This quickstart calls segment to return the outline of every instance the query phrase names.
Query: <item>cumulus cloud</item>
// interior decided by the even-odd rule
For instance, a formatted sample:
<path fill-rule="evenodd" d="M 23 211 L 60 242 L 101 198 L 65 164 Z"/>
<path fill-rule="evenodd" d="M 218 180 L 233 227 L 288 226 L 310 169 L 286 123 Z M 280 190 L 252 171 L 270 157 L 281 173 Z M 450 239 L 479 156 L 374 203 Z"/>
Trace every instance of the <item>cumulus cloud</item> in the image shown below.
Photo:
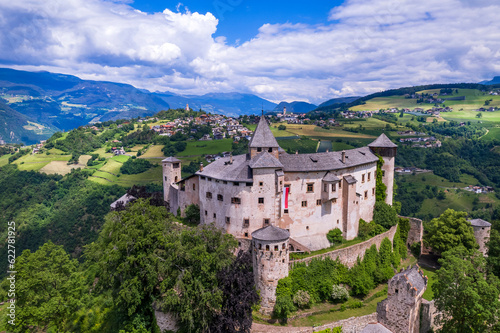
<path fill-rule="evenodd" d="M 500 4 L 489 0 L 420 0 L 349 0 L 325 14 L 329 23 L 320 25 L 290 24 L 263 24 L 253 39 L 237 45 L 227 45 L 224 37 L 214 38 L 218 21 L 211 13 L 202 14 L 185 10 L 174 12 L 167 9 L 160 13 L 148 14 L 136 10 L 126 1 L 78 0 L 54 1 L 31 0 L 19 2 L 0 0 L 0 28 L 10 32 L 0 35 L 0 63 L 10 67 L 30 69 L 43 69 L 78 75 L 83 78 L 102 79 L 131 83 L 140 88 L 194 94 L 235 91 L 251 92 L 274 101 L 289 100 L 303 100 L 318 103 L 333 97 L 366 94 L 394 87 L 441 82 L 475 82 L 500 73 L 500 23 L 496 16 L 500 9 Z"/>

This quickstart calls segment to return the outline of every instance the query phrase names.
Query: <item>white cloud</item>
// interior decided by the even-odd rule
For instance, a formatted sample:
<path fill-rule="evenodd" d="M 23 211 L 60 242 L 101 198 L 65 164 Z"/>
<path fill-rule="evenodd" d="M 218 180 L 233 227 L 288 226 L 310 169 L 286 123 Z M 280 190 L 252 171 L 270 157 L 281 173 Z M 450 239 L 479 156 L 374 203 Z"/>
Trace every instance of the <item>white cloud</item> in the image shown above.
<path fill-rule="evenodd" d="M 497 17 L 500 7 L 496 2 L 485 0 L 442 0 L 438 2 L 429 0 L 349 0 L 325 14 L 331 23 L 312 26 L 301 24 L 264 24 L 254 38 L 241 44 L 230 46 L 223 37 L 212 38 L 219 22 L 211 13 L 173 12 L 167 9 L 161 13 L 147 14 L 136 10 L 124 1 L 76 0 L 56 1 L 29 0 L 20 2 L 0 0 L 0 28 L 10 33 L 0 35 L 0 62 L 11 67 L 31 69 L 43 69 L 78 75 L 83 78 L 103 79 L 131 83 L 138 87 L 153 90 L 168 90 L 180 93 L 203 93 L 221 91 L 252 92 L 271 100 L 304 100 L 318 103 L 333 97 L 365 94 L 396 87 L 439 82 L 475 82 L 500 73 L 500 22 Z"/>

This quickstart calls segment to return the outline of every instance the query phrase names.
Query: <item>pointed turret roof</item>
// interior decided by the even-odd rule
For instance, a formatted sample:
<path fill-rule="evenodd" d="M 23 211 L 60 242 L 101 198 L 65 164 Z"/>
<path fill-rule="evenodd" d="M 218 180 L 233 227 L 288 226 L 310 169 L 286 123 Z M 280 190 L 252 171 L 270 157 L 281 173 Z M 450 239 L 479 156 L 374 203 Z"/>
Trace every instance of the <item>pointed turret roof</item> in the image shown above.
<path fill-rule="evenodd" d="M 392 142 L 383 132 L 376 140 L 369 144 L 368 143 L 368 147 L 381 148 L 395 148 L 398 146 Z"/>
<path fill-rule="evenodd" d="M 288 231 L 274 226 L 270 225 L 263 228 L 257 230 L 252 233 L 252 238 L 265 241 L 280 241 L 288 239 L 290 237 L 290 233 Z"/>
<path fill-rule="evenodd" d="M 262 115 L 250 142 L 248 147 L 253 148 L 263 147 L 267 148 L 280 148 L 275 138 L 270 129 L 267 121 L 263 115 Z"/>

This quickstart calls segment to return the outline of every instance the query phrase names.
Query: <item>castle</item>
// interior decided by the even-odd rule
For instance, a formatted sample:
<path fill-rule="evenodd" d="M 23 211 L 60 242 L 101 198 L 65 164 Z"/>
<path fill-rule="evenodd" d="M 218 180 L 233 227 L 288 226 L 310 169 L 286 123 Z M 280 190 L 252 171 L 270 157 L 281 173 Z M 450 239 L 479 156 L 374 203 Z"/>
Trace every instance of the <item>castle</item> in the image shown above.
<path fill-rule="evenodd" d="M 163 172 L 164 199 L 171 212 L 183 211 L 190 203 L 200 206 L 201 224 L 213 223 L 242 241 L 250 241 L 254 232 L 266 226 L 273 226 L 286 230 L 289 234 L 289 250 L 316 250 L 330 246 L 326 236 L 328 231 L 337 228 L 341 230 L 343 237 L 349 240 L 357 237 L 359 220 L 372 221 L 375 199 L 377 163 L 380 155 L 384 161 L 382 168 L 384 183 L 387 187 L 387 203 L 392 205 L 394 172 L 394 164 L 397 146 L 383 134 L 367 146 L 340 152 L 329 152 L 306 154 L 287 154 L 278 144 L 269 127 L 267 120 L 262 116 L 249 143 L 249 150 L 247 154 L 221 158 L 204 167 L 194 174 L 185 178 L 181 178 L 181 161 L 173 157 L 162 160 Z"/>

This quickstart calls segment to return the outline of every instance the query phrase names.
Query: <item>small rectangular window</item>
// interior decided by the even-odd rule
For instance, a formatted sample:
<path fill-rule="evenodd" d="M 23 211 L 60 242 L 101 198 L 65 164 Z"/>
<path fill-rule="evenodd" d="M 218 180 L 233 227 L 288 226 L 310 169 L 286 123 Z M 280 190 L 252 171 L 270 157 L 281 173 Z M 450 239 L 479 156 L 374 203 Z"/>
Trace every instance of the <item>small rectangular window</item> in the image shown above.
<path fill-rule="evenodd" d="M 308 183 L 307 186 L 307 192 L 310 193 L 314 192 L 314 183 Z"/>
<path fill-rule="evenodd" d="M 324 192 L 328 192 L 328 185 L 326 184 L 324 184 L 324 189 L 323 187 Z"/>
<path fill-rule="evenodd" d="M 270 219 L 266 218 L 265 220 L 264 218 L 264 223 L 265 225 L 269 225 L 270 223 Z"/>
<path fill-rule="evenodd" d="M 212 193 L 210 192 L 206 192 L 206 198 L 211 199 L 212 199 Z"/>
<path fill-rule="evenodd" d="M 193 183 L 192 187 L 194 192 L 196 189 L 196 184 Z"/>
<path fill-rule="evenodd" d="M 227 224 L 231 223 L 230 222 L 230 217 L 226 217 L 225 219 Z"/>
<path fill-rule="evenodd" d="M 207 178 L 207 181 L 212 181 L 212 178 Z"/>
<path fill-rule="evenodd" d="M 243 220 L 243 224 L 246 228 L 247 227 L 249 226 L 249 221 L 251 220 L 247 219 L 245 219 Z"/>
<path fill-rule="evenodd" d="M 248 235 L 248 232 L 245 232 L 244 235 L 244 237 L 248 237 L 249 233 Z"/>
<path fill-rule="evenodd" d="M 204 212 L 206 217 L 208 214 L 207 210 L 204 210 L 206 211 Z"/>
<path fill-rule="evenodd" d="M 261 182 L 263 181 L 259 182 L 259 186 L 263 186 L 263 182 Z"/>
<path fill-rule="evenodd" d="M 341 178 L 339 184 L 339 189 L 343 188 L 342 187 L 342 184 L 343 178 Z"/>
<path fill-rule="evenodd" d="M 173 163 L 173 168 L 179 168 L 179 163 Z"/>
<path fill-rule="evenodd" d="M 262 150 L 261 146 L 260 148 L 259 146 L 257 149 L 257 152 L 261 152 Z"/>
<path fill-rule="evenodd" d="M 264 198 L 263 197 L 259 197 L 258 199 L 258 203 L 260 204 L 264 204 Z"/>
<path fill-rule="evenodd" d="M 288 209 L 284 209 L 284 214 L 288 214 L 289 212 L 289 210 Z"/>
<path fill-rule="evenodd" d="M 368 191 L 365 191 L 364 194 L 364 198 L 367 199 L 368 197 Z"/>
<path fill-rule="evenodd" d="M 231 199 L 231 203 L 234 204 L 241 204 L 241 199 L 237 197 L 232 197 Z"/>
<path fill-rule="evenodd" d="M 246 185 L 247 186 L 251 187 L 252 185 L 253 187 L 253 183 L 249 182 L 247 182 Z"/>
<path fill-rule="evenodd" d="M 307 201 L 302 201 L 301 206 L 303 207 L 307 207 Z"/>
<path fill-rule="evenodd" d="M 336 192 L 336 184 L 332 184 L 332 192 Z"/>
<path fill-rule="evenodd" d="M 382 170 L 382 176 L 385 177 L 385 170 Z"/>
<path fill-rule="evenodd" d="M 228 182 L 227 181 L 223 181 L 223 184 L 227 184 Z"/>
<path fill-rule="evenodd" d="M 270 250 L 270 246 L 268 245 L 266 245 L 266 251 L 269 251 Z"/>
<path fill-rule="evenodd" d="M 365 181 L 365 176 L 366 175 L 362 174 L 362 183 L 366 182 Z"/>
<path fill-rule="evenodd" d="M 273 148 L 268 148 L 268 152 L 270 152 L 270 154 L 273 150 Z"/>
<path fill-rule="evenodd" d="M 216 213 L 214 213 L 213 216 L 214 220 L 216 217 Z"/>
<path fill-rule="evenodd" d="M 279 250 L 279 246 L 277 245 L 274 246 L 274 251 L 278 251 Z"/>
<path fill-rule="evenodd" d="M 368 177 L 367 178 L 369 182 L 371 179 L 371 172 L 368 172 Z"/>
<path fill-rule="evenodd" d="M 322 202 L 321 199 L 317 199 L 316 201 L 316 205 L 319 206 L 321 206 Z"/>
<path fill-rule="evenodd" d="M 239 186 L 239 182 L 235 182 L 234 181 L 233 186 Z"/>
<path fill-rule="evenodd" d="M 223 196 L 220 194 L 217 195 L 217 200 L 219 201 L 223 201 Z"/>
<path fill-rule="evenodd" d="M 375 194 L 375 188 L 372 188 L 372 196 L 376 195 Z"/>
<path fill-rule="evenodd" d="M 205 180 L 207 178 L 203 176 L 199 177 L 203 180 Z"/>

